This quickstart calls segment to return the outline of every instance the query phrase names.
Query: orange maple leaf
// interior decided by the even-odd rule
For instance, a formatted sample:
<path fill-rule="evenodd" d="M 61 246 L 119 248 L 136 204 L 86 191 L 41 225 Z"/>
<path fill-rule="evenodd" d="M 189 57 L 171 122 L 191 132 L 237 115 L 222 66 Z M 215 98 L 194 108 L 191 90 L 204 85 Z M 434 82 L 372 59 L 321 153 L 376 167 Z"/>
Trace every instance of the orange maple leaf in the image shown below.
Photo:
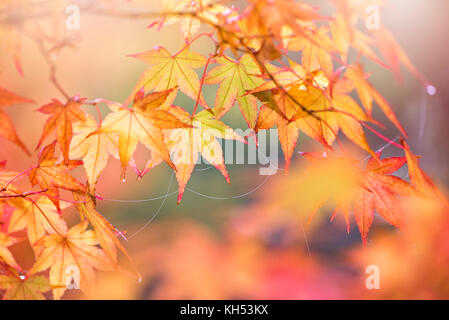
<path fill-rule="evenodd" d="M 46 146 L 40 151 L 37 166 L 32 167 L 28 174 L 30 182 L 33 186 L 38 184 L 42 188 L 44 193 L 48 194 L 50 199 L 60 211 L 59 198 L 59 188 L 71 191 L 85 190 L 85 186 L 79 182 L 67 172 L 81 165 L 84 162 L 77 160 L 69 160 L 67 164 L 58 160 L 55 156 L 55 152 L 56 140 L 54 142 Z"/>
<path fill-rule="evenodd" d="M 356 90 L 365 109 L 369 116 L 371 116 L 372 110 L 373 101 L 375 101 L 384 113 L 389 120 L 394 124 L 405 137 L 407 137 L 407 133 L 398 120 L 396 115 L 389 104 L 385 99 L 366 79 L 370 74 L 364 74 L 361 65 L 355 67 L 347 69 L 345 73 L 345 78 L 351 80 Z"/>
<path fill-rule="evenodd" d="M 449 205 L 447 198 L 438 188 L 429 176 L 423 171 L 419 165 L 419 159 L 411 150 L 408 144 L 404 141 L 402 141 L 405 151 L 411 184 L 422 194 L 429 197 L 435 197 L 441 201 L 446 205 Z"/>
<path fill-rule="evenodd" d="M 0 88 L 0 136 L 5 138 L 16 144 L 20 147 L 29 155 L 30 155 L 28 150 L 17 134 L 12 122 L 8 116 L 1 108 L 1 107 L 25 103 L 33 103 L 33 101 L 19 96 L 7 90 Z"/>
<path fill-rule="evenodd" d="M 73 196 L 77 202 L 75 206 L 79 212 L 82 220 L 87 219 L 93 227 L 100 245 L 105 253 L 112 263 L 117 263 L 117 249 L 118 247 L 131 262 L 131 259 L 117 237 L 123 234 L 116 228 L 102 215 L 96 210 L 95 198 L 88 194 L 74 191 Z"/>
<path fill-rule="evenodd" d="M 348 95 L 335 95 L 329 100 L 325 95 L 322 90 L 313 86 L 296 85 L 291 87 L 288 91 L 274 89 L 275 93 L 271 103 L 276 104 L 282 113 L 286 115 L 286 118 L 281 116 L 267 104 L 261 107 L 258 117 L 255 130 L 268 129 L 276 125 L 278 129 L 280 143 L 284 153 L 286 161 L 286 172 L 290 166 L 290 162 L 299 134 L 300 130 L 319 142 L 323 144 L 326 148 L 330 147 L 336 138 L 339 128 L 351 140 L 366 151 L 374 155 L 365 138 L 364 132 L 360 122 L 368 120 L 364 112 L 352 98 Z"/>
<path fill-rule="evenodd" d="M 85 120 L 85 112 L 80 108 L 82 105 L 82 100 L 69 99 L 65 105 L 58 100 L 54 98 L 51 103 L 45 105 L 39 108 L 38 111 L 47 114 L 51 115 L 46 122 L 40 139 L 36 148 L 37 149 L 41 146 L 43 142 L 52 132 L 56 131 L 56 139 L 62 151 L 64 159 L 64 164 L 69 165 L 69 159 L 70 145 L 73 135 L 73 123 L 76 122 Z"/>
<path fill-rule="evenodd" d="M 404 227 L 403 215 L 399 203 L 398 196 L 411 196 L 416 195 L 416 191 L 409 183 L 398 177 L 390 174 L 395 172 L 403 166 L 406 162 L 405 157 L 392 157 L 379 160 L 372 158 L 369 160 L 364 173 L 362 185 L 355 192 L 353 207 L 354 215 L 364 243 L 367 241 L 367 235 L 373 220 L 375 210 L 388 222 L 394 226 L 400 228 Z M 378 153 L 379 158 L 382 154 Z"/>

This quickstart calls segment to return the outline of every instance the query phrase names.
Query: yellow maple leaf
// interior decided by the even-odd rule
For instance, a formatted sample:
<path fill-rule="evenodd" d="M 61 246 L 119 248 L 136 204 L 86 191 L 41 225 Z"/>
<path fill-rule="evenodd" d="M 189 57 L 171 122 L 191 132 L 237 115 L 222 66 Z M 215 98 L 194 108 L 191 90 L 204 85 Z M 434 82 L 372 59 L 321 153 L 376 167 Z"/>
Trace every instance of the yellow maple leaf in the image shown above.
<path fill-rule="evenodd" d="M 94 269 L 109 271 L 114 269 L 114 266 L 103 251 L 97 245 L 99 244 L 97 236 L 93 230 L 86 230 L 88 226 L 88 219 L 72 227 L 65 233 L 58 233 L 45 236 L 38 241 L 35 245 L 43 248 L 37 258 L 35 263 L 30 271 L 32 273 L 40 272 L 50 268 L 49 280 L 53 290 L 54 299 L 60 299 L 66 290 L 67 278 L 71 275 L 66 271 L 76 268 L 79 270 L 80 282 L 80 288 L 87 291 L 93 283 L 95 276 Z"/>
<path fill-rule="evenodd" d="M 246 141 L 236 133 L 229 127 L 219 120 L 215 119 L 214 114 L 207 110 L 202 111 L 192 117 L 189 113 L 179 107 L 172 106 L 170 111 L 187 124 L 188 128 L 181 128 L 172 130 L 167 136 L 167 145 L 172 155 L 177 168 L 176 175 L 179 185 L 178 204 L 180 203 L 187 183 L 198 160 L 199 154 L 222 173 L 228 183 L 230 183 L 229 176 L 224 161 L 221 146 L 217 138 L 226 139 L 231 139 L 243 142 Z M 148 162 L 142 175 L 163 161 L 157 157 L 152 157 Z"/>
<path fill-rule="evenodd" d="M 143 88 L 145 92 L 153 90 L 156 91 L 163 91 L 171 89 L 178 86 L 181 91 L 194 100 L 199 97 L 199 101 L 202 106 L 207 108 L 207 105 L 202 94 L 199 94 L 200 88 L 200 81 L 194 69 L 202 67 L 206 64 L 207 59 L 203 56 L 197 53 L 190 51 L 188 46 L 175 54 L 170 54 L 165 48 L 161 47 L 144 52 L 131 55 L 133 57 L 138 59 L 146 63 L 151 66 L 144 73 L 139 80 L 132 93 L 125 103 L 129 103 L 133 99 L 137 92 Z"/>

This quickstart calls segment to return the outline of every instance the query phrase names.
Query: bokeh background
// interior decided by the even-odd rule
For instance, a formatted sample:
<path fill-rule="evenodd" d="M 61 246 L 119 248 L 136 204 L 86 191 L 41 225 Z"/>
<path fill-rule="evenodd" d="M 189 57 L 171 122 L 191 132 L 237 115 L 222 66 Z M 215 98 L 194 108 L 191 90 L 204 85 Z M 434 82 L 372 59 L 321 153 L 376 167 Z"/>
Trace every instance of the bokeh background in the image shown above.
<path fill-rule="evenodd" d="M 449 222 L 445 211 L 428 204 L 418 203 L 410 210 L 412 227 L 406 231 L 396 231 L 376 215 L 367 248 L 363 248 L 354 222 L 349 236 L 340 217 L 330 224 L 330 212 L 323 210 L 310 224 L 301 208 L 301 196 L 295 192 L 304 160 L 299 154 L 294 158 L 291 173 L 285 176 L 281 169 L 275 176 L 259 176 L 259 165 L 227 165 L 232 184 L 228 185 L 218 171 L 206 165 L 197 166 L 181 204 L 176 206 L 177 181 L 167 165 L 161 165 L 140 181 L 129 177 L 124 184 L 120 179 L 118 161 L 111 159 L 98 184 L 98 193 L 105 199 L 99 202 L 99 211 L 129 237 L 125 245 L 143 276 L 141 283 L 123 274 L 100 274 L 94 293 L 67 292 L 66 298 L 156 299 L 177 298 L 265 298 L 269 299 L 340 298 L 449 298 L 448 237 L 444 228 Z M 437 89 L 436 95 L 430 97 L 419 82 L 405 71 L 400 82 L 387 70 L 365 61 L 366 70 L 374 72 L 371 81 L 391 104 L 409 135 L 409 143 L 416 154 L 422 155 L 421 166 L 443 188 L 449 184 L 449 131 L 446 124 L 449 119 L 449 21 L 447 17 L 449 2 L 445 0 L 391 0 L 383 9 L 381 22 L 389 28 L 417 67 Z M 157 45 L 165 47 L 173 53 L 185 44 L 177 25 L 166 26 L 159 32 L 155 29 L 147 29 L 149 19 L 124 19 L 81 12 L 81 29 L 67 32 L 61 19 L 43 19 L 39 22 L 56 37 L 70 37 L 76 46 L 62 49 L 56 57 L 57 75 L 66 90 L 90 99 L 103 98 L 120 102 L 126 99 L 146 66 L 126 55 L 147 50 Z M 0 86 L 35 100 L 35 106 L 24 105 L 8 108 L 18 131 L 28 147 L 33 151 L 46 118 L 33 110 L 55 98 L 63 99 L 50 83 L 48 66 L 34 43 L 24 36 L 22 40 L 23 78 L 18 74 L 6 53 L 0 51 Z M 35 160 L 36 154 L 31 159 L 9 142 L 0 139 L 0 160 L 7 160 L 16 168 L 25 169 Z M 371 264 L 379 265 L 381 272 L 381 290 L 365 289 L 365 267 Z M 116 1 L 122 9 L 160 10 L 160 1 Z M 234 108 L 223 120 L 234 128 L 245 128 L 238 109 Z M 193 43 L 193 50 L 206 54 L 213 49 L 211 41 L 204 39 Z M 317 146 L 301 135 L 296 151 L 315 150 Z M 175 103 L 190 110 L 195 102 L 180 94 Z M 367 131 L 370 144 L 376 150 L 386 143 Z M 18 260 L 27 263 L 25 243 L 13 248 L 19 255 Z M 328 12 L 333 9 L 328 1 L 308 1 Z M 205 99 L 213 105 L 215 86 L 205 88 Z M 137 154 L 138 165 L 143 166 L 148 155 L 142 147 Z M 57 1 L 55 12 L 62 14 L 66 5 L 77 1 Z M 385 149 L 384 155 L 403 155 L 393 145 Z M 393 139 L 399 136 L 392 126 L 382 133 Z M 283 201 L 292 203 L 287 209 L 275 204 Z M 380 112 L 375 118 L 387 124 Z M 423 215 L 412 215 L 419 207 Z M 406 169 L 398 173 L 407 179 Z M 360 152 L 360 160 L 367 156 Z M 65 215 L 76 215 L 69 210 Z"/>

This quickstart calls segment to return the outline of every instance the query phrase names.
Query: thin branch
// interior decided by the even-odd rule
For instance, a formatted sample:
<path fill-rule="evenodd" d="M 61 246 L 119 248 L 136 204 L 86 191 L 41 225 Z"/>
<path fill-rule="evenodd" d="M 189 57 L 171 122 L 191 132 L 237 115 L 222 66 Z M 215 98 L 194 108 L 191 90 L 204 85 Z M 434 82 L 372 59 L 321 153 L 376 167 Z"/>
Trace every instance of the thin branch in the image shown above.
<path fill-rule="evenodd" d="M 36 191 L 30 191 L 18 194 L 2 194 L 0 195 L 0 199 L 4 199 L 19 198 L 24 198 L 35 195 L 45 193 L 49 190 L 47 189 L 42 189 L 44 190 Z"/>
<path fill-rule="evenodd" d="M 36 43 L 47 63 L 50 69 L 50 80 L 51 82 L 62 95 L 69 101 L 70 97 L 68 93 L 63 89 L 56 76 L 56 67 L 53 60 L 51 58 L 44 46 L 42 42 L 38 41 L 38 39 L 34 39 Z"/>

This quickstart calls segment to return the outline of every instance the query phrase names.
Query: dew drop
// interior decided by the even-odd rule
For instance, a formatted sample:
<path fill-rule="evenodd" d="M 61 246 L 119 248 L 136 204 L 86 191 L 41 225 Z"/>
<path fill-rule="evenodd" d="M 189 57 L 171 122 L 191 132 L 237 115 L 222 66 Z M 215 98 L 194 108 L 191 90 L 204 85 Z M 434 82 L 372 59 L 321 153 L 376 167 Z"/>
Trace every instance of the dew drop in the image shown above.
<path fill-rule="evenodd" d="M 26 279 L 25 275 L 21 275 L 19 276 L 20 280 L 25 280 Z"/>
<path fill-rule="evenodd" d="M 122 183 L 125 183 L 126 182 L 126 178 L 123 178 L 122 181 Z"/>
<path fill-rule="evenodd" d="M 434 96 L 435 95 L 437 90 L 436 89 L 433 85 L 427 85 L 426 88 L 427 94 L 431 96 Z"/>

